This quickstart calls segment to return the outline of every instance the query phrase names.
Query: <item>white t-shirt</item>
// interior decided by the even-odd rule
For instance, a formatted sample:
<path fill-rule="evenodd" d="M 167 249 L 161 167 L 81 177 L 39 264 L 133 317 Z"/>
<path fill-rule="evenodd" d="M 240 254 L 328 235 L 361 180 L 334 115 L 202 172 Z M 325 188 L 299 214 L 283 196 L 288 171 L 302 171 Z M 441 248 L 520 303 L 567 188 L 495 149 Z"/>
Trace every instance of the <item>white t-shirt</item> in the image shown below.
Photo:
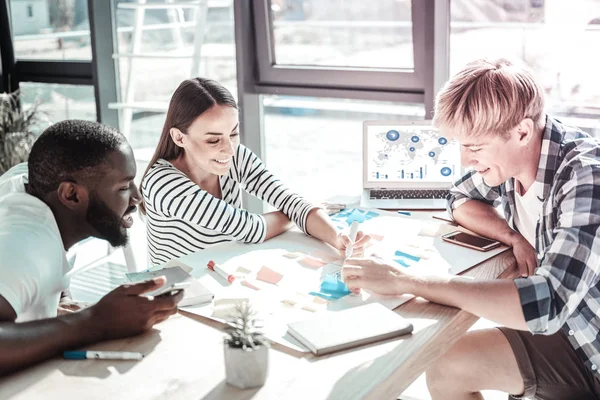
<path fill-rule="evenodd" d="M 66 254 L 57 224 L 52 212 L 46 204 L 37 198 L 26 193 L 27 173 L 26 164 L 21 164 L 3 175 L 0 179 L 0 293 L 13 308 L 17 316 L 16 322 L 22 322 L 56 316 L 61 292 L 69 288 L 71 266 L 67 261 Z"/>
<path fill-rule="evenodd" d="M 541 196 L 543 192 L 541 184 L 535 181 L 523 196 L 520 195 L 520 190 L 515 190 L 515 209 L 514 222 L 517 229 L 535 249 L 536 229 L 537 225 L 542 209 L 542 201 L 539 200 L 538 196 Z M 517 186 L 521 188 L 520 182 Z"/>

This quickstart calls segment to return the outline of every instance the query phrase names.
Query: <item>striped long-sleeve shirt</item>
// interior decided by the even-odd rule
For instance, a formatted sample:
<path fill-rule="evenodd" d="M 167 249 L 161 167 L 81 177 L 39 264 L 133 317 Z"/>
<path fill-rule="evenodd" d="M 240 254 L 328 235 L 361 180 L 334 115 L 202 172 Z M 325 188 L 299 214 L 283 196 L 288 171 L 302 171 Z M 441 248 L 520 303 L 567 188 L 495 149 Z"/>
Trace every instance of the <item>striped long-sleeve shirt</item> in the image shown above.
<path fill-rule="evenodd" d="M 219 177 L 222 199 L 218 199 L 197 185 L 168 161 L 160 159 L 152 166 L 142 181 L 142 191 L 147 213 L 147 235 L 150 260 L 153 265 L 160 264 L 203 249 L 215 244 L 232 241 L 247 243 L 262 243 L 266 234 L 266 224 L 264 218 L 259 214 L 250 213 L 242 208 L 241 189 L 267 202 L 284 213 L 301 229 L 306 233 L 306 219 L 309 212 L 314 206 L 284 186 L 265 166 L 257 156 L 243 145 L 239 145 L 232 159 L 232 165 L 228 174 Z"/>

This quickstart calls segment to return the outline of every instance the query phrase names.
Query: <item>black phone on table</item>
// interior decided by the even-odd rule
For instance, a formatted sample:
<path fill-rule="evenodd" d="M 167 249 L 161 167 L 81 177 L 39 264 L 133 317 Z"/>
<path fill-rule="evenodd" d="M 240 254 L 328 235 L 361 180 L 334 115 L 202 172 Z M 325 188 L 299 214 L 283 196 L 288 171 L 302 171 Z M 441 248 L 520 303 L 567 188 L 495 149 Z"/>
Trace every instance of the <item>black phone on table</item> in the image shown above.
<path fill-rule="evenodd" d="M 501 245 L 501 242 L 491 239 L 470 234 L 460 231 L 455 231 L 448 234 L 442 236 L 442 240 L 451 243 L 476 250 L 485 252 L 493 249 Z"/>

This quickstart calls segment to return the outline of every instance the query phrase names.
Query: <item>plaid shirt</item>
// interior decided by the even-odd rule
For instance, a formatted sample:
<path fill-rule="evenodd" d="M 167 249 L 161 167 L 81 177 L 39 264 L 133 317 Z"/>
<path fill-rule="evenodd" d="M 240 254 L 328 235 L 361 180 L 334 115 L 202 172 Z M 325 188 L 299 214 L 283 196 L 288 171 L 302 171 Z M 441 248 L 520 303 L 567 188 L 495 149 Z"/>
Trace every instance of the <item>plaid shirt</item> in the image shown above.
<path fill-rule="evenodd" d="M 561 328 L 583 363 L 598 376 L 600 364 L 600 235 L 600 144 L 584 132 L 564 125 L 551 117 L 547 117 L 536 181 L 543 185 L 543 192 L 537 196 L 543 202 L 537 225 L 535 245 L 538 261 L 538 266 L 533 276 L 515 279 L 525 319 L 531 333 L 551 335 Z M 496 207 L 500 205 L 510 226 L 514 229 L 515 201 L 515 179 L 511 178 L 497 187 L 488 187 L 476 171 L 471 171 L 456 182 L 448 197 L 448 208 L 450 212 L 470 200 L 479 200 Z"/>

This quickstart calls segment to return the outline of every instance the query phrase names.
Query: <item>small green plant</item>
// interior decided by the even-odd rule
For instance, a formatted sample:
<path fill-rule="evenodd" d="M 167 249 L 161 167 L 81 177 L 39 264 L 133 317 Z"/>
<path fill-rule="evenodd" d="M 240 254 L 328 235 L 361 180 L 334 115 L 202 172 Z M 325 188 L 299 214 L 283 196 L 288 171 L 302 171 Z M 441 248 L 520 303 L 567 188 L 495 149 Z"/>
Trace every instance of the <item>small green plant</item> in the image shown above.
<path fill-rule="evenodd" d="M 27 160 L 32 146 L 36 138 L 34 126 L 43 123 L 48 123 L 48 119 L 45 113 L 38 110 L 39 103 L 37 102 L 25 110 L 22 110 L 19 101 L 19 90 L 11 93 L 0 93 L 0 176 L 13 166 Z"/>
<path fill-rule="evenodd" d="M 234 311 L 228 321 L 226 330 L 227 334 L 225 338 L 225 344 L 232 348 L 240 348 L 249 351 L 257 348 L 262 345 L 268 346 L 268 342 L 261 330 L 262 328 L 257 317 L 257 313 L 248 302 L 242 302 L 236 306 Z"/>

